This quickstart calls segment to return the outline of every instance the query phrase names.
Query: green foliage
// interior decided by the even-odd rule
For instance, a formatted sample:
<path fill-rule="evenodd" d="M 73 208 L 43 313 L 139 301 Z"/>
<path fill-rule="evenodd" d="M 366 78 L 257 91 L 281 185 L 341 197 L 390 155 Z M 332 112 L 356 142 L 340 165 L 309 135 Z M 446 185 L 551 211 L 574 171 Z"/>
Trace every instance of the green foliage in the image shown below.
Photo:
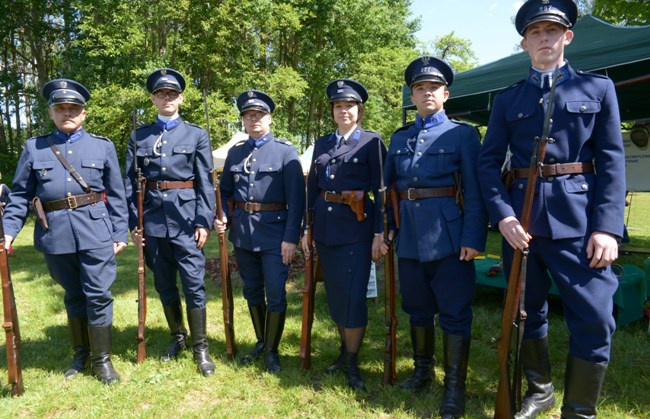
<path fill-rule="evenodd" d="M 650 5 L 648 1 L 642 0 L 593 0 L 593 5 L 592 14 L 611 23 L 619 25 L 646 25 L 650 24 Z"/>

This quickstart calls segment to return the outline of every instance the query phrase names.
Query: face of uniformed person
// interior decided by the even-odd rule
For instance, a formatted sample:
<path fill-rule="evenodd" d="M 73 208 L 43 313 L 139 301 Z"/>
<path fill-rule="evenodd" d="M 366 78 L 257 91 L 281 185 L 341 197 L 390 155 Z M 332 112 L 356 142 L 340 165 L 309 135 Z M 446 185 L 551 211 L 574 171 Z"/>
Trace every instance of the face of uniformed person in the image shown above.
<path fill-rule="evenodd" d="M 422 118 L 436 113 L 443 109 L 444 104 L 449 96 L 449 92 L 447 89 L 445 84 L 431 81 L 423 81 L 413 84 L 411 87 L 412 93 L 410 98 L 412 102 L 416 107 L 418 113 Z"/>
<path fill-rule="evenodd" d="M 573 36 L 573 32 L 557 22 L 547 21 L 541 21 L 532 24 L 528 27 L 521 42 L 521 46 L 530 56 L 532 66 L 539 70 L 550 70 L 564 63 L 564 48 L 571 43 Z"/>
<path fill-rule="evenodd" d="M 59 130 L 68 134 L 75 132 L 80 128 L 86 117 L 86 113 L 85 108 L 77 104 L 63 103 L 61 104 L 56 104 L 49 107 L 48 112 L 49 116 Z"/>
<path fill-rule="evenodd" d="M 170 89 L 161 89 L 153 93 L 151 97 L 152 102 L 158 109 L 158 114 L 165 116 L 172 116 L 177 113 L 179 107 L 183 100 L 183 96 L 182 92 Z"/>
<path fill-rule="evenodd" d="M 344 101 L 337 101 L 332 104 L 332 112 L 334 120 L 338 127 L 340 134 L 344 134 L 357 124 L 359 117 L 359 107 L 356 102 Z"/>
<path fill-rule="evenodd" d="M 254 139 L 258 139 L 270 132 L 270 126 L 272 122 L 271 115 L 260 110 L 251 109 L 246 111 L 242 114 L 242 118 L 244 127 L 249 136 Z"/>

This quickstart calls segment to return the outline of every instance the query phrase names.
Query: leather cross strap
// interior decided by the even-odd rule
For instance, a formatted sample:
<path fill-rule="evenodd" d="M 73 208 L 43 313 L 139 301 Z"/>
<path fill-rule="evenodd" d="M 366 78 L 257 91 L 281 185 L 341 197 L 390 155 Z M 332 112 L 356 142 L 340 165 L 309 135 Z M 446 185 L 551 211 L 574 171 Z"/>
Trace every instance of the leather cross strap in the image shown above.
<path fill-rule="evenodd" d="M 541 168 L 541 177 L 548 177 L 572 174 L 594 173 L 594 168 L 592 162 L 578 162 L 574 163 L 563 163 L 544 165 Z M 528 177 L 529 168 L 516 168 L 511 170 L 515 179 L 520 179 Z"/>
<path fill-rule="evenodd" d="M 169 181 L 165 180 L 161 181 L 153 181 L 149 180 L 146 185 L 148 189 L 156 190 L 179 189 L 183 189 L 194 188 L 195 184 L 194 180 L 184 181 Z"/>
<path fill-rule="evenodd" d="M 43 209 L 47 212 L 64 209 L 73 209 L 102 201 L 105 197 L 105 192 L 99 193 L 95 192 L 77 195 L 71 195 L 65 198 L 51 201 L 43 203 Z"/>
<path fill-rule="evenodd" d="M 235 208 L 243 210 L 250 213 L 264 211 L 274 211 L 285 210 L 287 207 L 286 203 L 267 203 L 249 202 L 245 202 L 235 201 Z"/>
<path fill-rule="evenodd" d="M 400 191 L 399 190 L 398 195 L 400 200 L 415 200 L 427 198 L 452 197 L 456 195 L 456 188 L 453 186 L 447 186 L 449 187 L 425 188 L 409 188 L 408 190 Z"/>
<path fill-rule="evenodd" d="M 70 164 L 54 143 L 48 135 L 47 141 L 55 155 L 68 172 L 69 172 L 80 185 L 87 194 L 91 193 L 91 189 L 89 186 L 78 172 Z"/>

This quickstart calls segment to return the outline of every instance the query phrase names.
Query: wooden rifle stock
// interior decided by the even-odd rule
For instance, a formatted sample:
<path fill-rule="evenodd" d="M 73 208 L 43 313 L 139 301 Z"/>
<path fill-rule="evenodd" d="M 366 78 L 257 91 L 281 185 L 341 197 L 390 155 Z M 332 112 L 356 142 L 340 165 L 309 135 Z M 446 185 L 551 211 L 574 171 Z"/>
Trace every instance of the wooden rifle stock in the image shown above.
<path fill-rule="evenodd" d="M 15 300 L 12 281 L 10 275 L 8 256 L 5 247 L 4 228 L 2 222 L 2 217 L 0 214 L 0 273 L 2 285 L 2 295 L 4 319 L 2 324 L 6 334 L 6 347 L 8 378 L 12 396 L 21 396 L 24 392 L 24 388 L 20 358 L 20 348 L 21 340 L 18 317 Z"/>
<path fill-rule="evenodd" d="M 237 351 L 234 328 L 234 310 L 233 295 L 229 265 L 229 258 L 225 232 L 218 232 L 220 270 L 223 314 L 226 343 L 226 355 L 229 360 L 234 359 Z M 213 172 L 213 181 L 216 203 L 215 208 L 217 217 L 222 220 L 224 215 L 222 205 L 220 189 L 218 181 L 216 169 Z"/>
<path fill-rule="evenodd" d="M 383 384 L 394 384 L 397 378 L 396 369 L 397 324 L 398 322 L 395 310 L 395 278 L 394 259 L 393 244 L 389 237 L 389 230 L 388 213 L 386 209 L 387 199 L 387 192 L 384 186 L 381 192 L 381 199 L 384 229 L 384 242 L 388 245 L 388 250 L 384 257 L 385 316 L 385 325 L 386 329 L 385 342 Z"/>
<path fill-rule="evenodd" d="M 520 384 L 518 375 L 516 372 L 514 378 L 518 381 L 511 384 L 509 359 L 514 327 L 518 329 L 518 333 L 522 333 L 517 322 L 518 315 L 525 319 L 525 313 L 520 311 L 521 286 L 521 279 L 525 272 L 528 249 L 523 250 L 515 249 L 509 275 L 506 297 L 501 323 L 501 334 L 498 341 L 498 355 L 499 377 L 494 418 L 499 419 L 508 419 L 513 418 L 516 411 L 515 401 L 520 397 Z M 520 223 L 524 231 L 528 233 L 531 214 L 537 182 L 545 156 L 547 143 L 551 143 L 555 140 L 548 137 L 558 71 L 557 66 L 553 75 L 553 81 L 549 96 L 547 108 L 541 137 L 535 137 L 533 151 L 527 177 L 527 184 Z M 515 370 L 519 370 L 518 342 L 515 358 Z"/>
<path fill-rule="evenodd" d="M 143 215 L 144 197 L 146 185 L 146 179 L 142 174 L 140 168 L 136 169 L 137 185 L 136 195 L 137 193 L 138 229 L 140 237 L 140 241 L 137 246 L 138 250 L 138 327 L 136 339 L 138 343 L 137 348 L 137 363 L 139 364 L 145 361 L 146 357 L 145 327 L 146 317 L 146 277 L 144 251 L 144 238 Z M 134 155 L 134 159 L 137 159 L 137 155 Z"/>
<path fill-rule="evenodd" d="M 309 253 L 305 254 L 304 269 L 304 285 L 302 289 L 303 300 L 301 337 L 299 357 L 300 357 L 300 368 L 304 370 L 309 369 L 311 365 L 311 333 L 314 319 L 315 299 L 316 281 L 314 257 L 314 250 L 312 244 L 312 215 L 308 208 L 306 208 L 305 215 L 305 232 L 309 248 Z"/>

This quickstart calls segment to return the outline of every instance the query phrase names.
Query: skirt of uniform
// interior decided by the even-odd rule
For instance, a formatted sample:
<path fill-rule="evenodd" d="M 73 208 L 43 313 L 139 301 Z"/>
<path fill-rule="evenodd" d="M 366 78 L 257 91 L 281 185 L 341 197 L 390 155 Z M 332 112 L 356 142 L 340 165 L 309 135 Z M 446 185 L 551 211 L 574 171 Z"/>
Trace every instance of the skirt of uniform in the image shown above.
<path fill-rule="evenodd" d="M 316 242 L 319 262 L 322 267 L 325 280 L 325 287 L 330 314 L 334 322 L 347 328 L 353 328 L 366 326 L 368 321 L 368 312 L 366 302 L 366 296 L 370 273 L 372 241 L 366 241 L 340 246 L 329 246 Z"/>

